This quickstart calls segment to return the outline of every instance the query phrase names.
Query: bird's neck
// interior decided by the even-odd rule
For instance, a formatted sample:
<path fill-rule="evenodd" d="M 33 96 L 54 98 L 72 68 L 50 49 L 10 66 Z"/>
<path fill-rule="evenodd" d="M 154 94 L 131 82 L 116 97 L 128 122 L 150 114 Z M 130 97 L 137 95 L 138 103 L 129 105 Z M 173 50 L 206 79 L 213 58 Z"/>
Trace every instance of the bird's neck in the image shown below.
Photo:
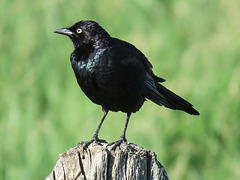
<path fill-rule="evenodd" d="M 91 43 L 85 44 L 83 44 L 80 46 L 75 47 L 75 49 L 73 53 L 77 58 L 75 59 L 78 61 L 83 61 L 87 60 L 89 56 L 93 53 L 99 51 L 97 50 L 106 49 L 110 43 L 110 41 L 106 39 L 101 39 L 101 41 L 96 41 Z"/>
<path fill-rule="evenodd" d="M 94 38 L 93 45 L 94 49 L 102 49 L 106 47 L 110 44 L 111 37 L 107 34 L 99 34 L 98 36 Z"/>
<path fill-rule="evenodd" d="M 74 56 L 74 60 L 77 61 L 85 61 L 95 50 L 94 46 L 91 44 L 83 44 L 82 46 L 76 47 L 75 48 L 74 52 L 73 50 L 72 56 Z"/>

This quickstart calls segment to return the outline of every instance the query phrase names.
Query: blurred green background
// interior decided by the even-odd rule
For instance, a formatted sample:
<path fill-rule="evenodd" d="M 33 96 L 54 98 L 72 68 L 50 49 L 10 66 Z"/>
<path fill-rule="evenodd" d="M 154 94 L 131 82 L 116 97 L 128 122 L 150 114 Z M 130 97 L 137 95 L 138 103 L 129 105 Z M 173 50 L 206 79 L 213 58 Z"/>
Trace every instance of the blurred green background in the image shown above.
<path fill-rule="evenodd" d="M 19 179 L 44 179 L 54 167 L 59 154 L 72 147 L 76 146 L 79 141 L 90 140 L 102 116 L 101 107 L 94 104 L 83 94 L 77 84 L 69 60 L 73 45 L 68 38 L 52 33 L 56 29 L 71 25 L 80 20 L 95 20 L 113 36 L 131 42 L 143 52 L 154 66 L 154 72 L 168 81 L 163 84 L 192 103 L 201 114 L 199 117 L 191 116 L 183 112 L 173 111 L 158 106 L 148 101 L 144 105 L 140 111 L 132 116 L 128 127 L 127 136 L 128 141 L 138 144 L 156 153 L 171 179 L 221 179 L 240 179 L 240 50 L 240 0 L 194 0 L 125 0 L 119 1 L 95 0 L 91 1 L 87 0 L 39 0 L 31 1 L 3 0 L 0 4 L 0 97 L 0 179 L 14 180 Z M 109 114 L 104 123 L 99 136 L 109 142 L 116 141 L 122 133 L 126 115 L 119 112 Z"/>

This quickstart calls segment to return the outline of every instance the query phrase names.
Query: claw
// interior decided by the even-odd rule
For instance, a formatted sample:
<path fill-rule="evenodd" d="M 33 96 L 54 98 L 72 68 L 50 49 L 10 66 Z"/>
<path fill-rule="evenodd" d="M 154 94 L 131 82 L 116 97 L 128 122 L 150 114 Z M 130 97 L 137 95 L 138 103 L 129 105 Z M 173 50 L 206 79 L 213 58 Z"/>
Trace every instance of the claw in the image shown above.
<path fill-rule="evenodd" d="M 83 150 L 86 151 L 89 146 L 89 145 L 93 143 L 93 139 L 90 141 L 83 142 L 85 143 L 83 147 Z"/>
<path fill-rule="evenodd" d="M 87 148 L 88 148 L 90 144 L 95 143 L 99 145 L 103 145 L 100 143 L 107 143 L 107 141 L 103 139 L 100 139 L 96 136 L 94 136 L 91 141 L 87 141 L 83 143 L 85 143 L 83 147 L 83 150 L 87 150 Z"/>
<path fill-rule="evenodd" d="M 114 150 L 123 143 L 127 143 L 127 141 L 125 137 L 122 136 L 119 138 L 120 139 L 115 142 L 109 143 L 108 146 L 112 146 L 111 149 L 112 150 Z"/>

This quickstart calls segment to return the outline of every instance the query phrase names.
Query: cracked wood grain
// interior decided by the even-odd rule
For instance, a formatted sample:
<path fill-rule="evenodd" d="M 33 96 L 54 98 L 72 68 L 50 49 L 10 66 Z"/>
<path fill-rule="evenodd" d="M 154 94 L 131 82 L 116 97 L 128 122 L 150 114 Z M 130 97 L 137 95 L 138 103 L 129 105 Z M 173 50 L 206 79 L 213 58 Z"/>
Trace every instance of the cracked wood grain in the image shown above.
<path fill-rule="evenodd" d="M 84 149 L 85 142 L 80 142 L 77 147 L 68 150 L 59 156 L 59 159 L 56 164 L 54 168 L 50 174 L 45 180 L 100 180 L 116 179 L 118 180 L 129 179 L 150 180 L 155 179 L 165 180 L 169 180 L 168 176 L 164 168 L 158 161 L 155 153 L 148 151 L 140 146 L 132 143 L 123 143 L 116 147 L 112 148 L 112 145 L 105 143 L 93 143 L 88 146 L 87 149 Z"/>

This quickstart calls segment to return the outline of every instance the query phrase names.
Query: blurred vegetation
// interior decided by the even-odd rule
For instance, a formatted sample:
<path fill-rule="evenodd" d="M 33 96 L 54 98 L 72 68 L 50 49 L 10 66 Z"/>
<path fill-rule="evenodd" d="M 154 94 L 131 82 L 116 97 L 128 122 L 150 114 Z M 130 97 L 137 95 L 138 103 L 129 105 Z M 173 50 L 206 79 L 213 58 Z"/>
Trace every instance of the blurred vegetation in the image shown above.
<path fill-rule="evenodd" d="M 73 47 L 68 38 L 51 33 L 56 29 L 71 25 L 80 20 L 95 20 L 101 25 L 113 36 L 130 42 L 137 46 L 148 58 L 153 65 L 155 73 L 167 80 L 164 85 L 191 102 L 202 114 L 198 117 L 160 107 L 147 101 L 140 111 L 131 117 L 127 133 L 128 141 L 133 142 L 157 153 L 159 161 L 164 165 L 171 179 L 219 179 L 240 179 L 240 40 L 240 0 L 194 0 L 130 0 L 115 1 L 99 0 L 90 1 L 38 0 L 32 1 L 2 0 L 0 8 L 1 23 L 0 28 L 0 131 L 0 179 L 43 179 L 50 173 L 58 158 L 58 154 L 74 146 L 80 141 L 90 140 L 102 116 L 101 107 L 93 104 L 80 90 L 76 82 L 69 60 Z M 100 132 L 100 137 L 110 142 L 118 139 L 123 129 L 126 115 L 120 112 L 109 114 Z"/>

